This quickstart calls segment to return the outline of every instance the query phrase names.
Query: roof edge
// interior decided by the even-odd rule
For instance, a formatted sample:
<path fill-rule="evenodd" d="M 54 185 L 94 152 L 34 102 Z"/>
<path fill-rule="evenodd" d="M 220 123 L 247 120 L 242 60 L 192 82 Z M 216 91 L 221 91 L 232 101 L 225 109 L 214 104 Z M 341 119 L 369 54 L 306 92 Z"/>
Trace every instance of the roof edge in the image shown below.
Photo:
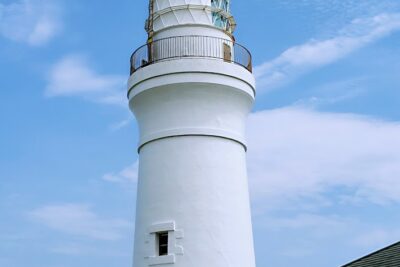
<path fill-rule="evenodd" d="M 400 245 L 400 241 L 393 244 L 378 250 L 369 254 L 358 259 L 346 264 L 340 267 L 347 267 L 351 266 L 351 265 L 361 261 L 374 255 L 391 248 L 395 246 Z"/>

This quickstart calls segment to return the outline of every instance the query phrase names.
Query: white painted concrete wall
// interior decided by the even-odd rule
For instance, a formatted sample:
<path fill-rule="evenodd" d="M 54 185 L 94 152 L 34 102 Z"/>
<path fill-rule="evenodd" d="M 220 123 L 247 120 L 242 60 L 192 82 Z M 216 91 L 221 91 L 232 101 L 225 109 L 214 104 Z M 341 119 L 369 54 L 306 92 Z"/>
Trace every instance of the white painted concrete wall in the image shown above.
<path fill-rule="evenodd" d="M 178 267 L 255 267 L 246 169 L 245 130 L 245 121 L 254 100 L 254 78 L 247 70 L 240 66 L 218 60 L 206 59 L 186 59 L 157 63 L 139 70 L 129 80 L 129 90 L 130 105 L 140 126 L 140 158 L 135 245 L 134 267 L 142 267 L 174 263 Z M 172 235 L 170 258 L 156 257 L 155 236 L 150 229 L 164 224 L 172 224 L 169 231 Z"/>
<path fill-rule="evenodd" d="M 174 252 L 175 262 L 173 266 L 180 267 L 254 267 L 254 260 L 247 181 L 246 176 L 246 157 L 244 149 L 240 144 L 226 139 L 203 136 L 188 136 L 183 137 L 164 139 L 150 143 L 142 148 L 140 156 L 140 179 L 139 184 L 135 242 L 134 267 L 143 267 L 151 265 L 151 257 L 154 257 L 153 242 L 148 242 L 152 237 L 148 230 L 149 226 L 160 223 L 175 222 L 175 229 L 182 232 L 179 239 L 174 238 L 172 248 Z M 177 254 L 175 250 L 177 246 L 179 250 Z"/>

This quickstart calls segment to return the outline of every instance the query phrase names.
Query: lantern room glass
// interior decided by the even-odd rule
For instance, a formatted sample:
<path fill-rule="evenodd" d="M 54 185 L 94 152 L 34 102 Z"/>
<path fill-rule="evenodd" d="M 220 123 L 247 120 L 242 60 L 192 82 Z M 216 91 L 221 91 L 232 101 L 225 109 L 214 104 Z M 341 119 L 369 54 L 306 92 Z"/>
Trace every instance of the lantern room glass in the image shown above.
<path fill-rule="evenodd" d="M 230 0 L 211 0 L 211 6 L 214 10 L 212 11 L 212 15 L 213 23 L 216 27 L 229 31 L 231 24 L 230 26 L 229 20 L 226 15 L 230 13 Z"/>

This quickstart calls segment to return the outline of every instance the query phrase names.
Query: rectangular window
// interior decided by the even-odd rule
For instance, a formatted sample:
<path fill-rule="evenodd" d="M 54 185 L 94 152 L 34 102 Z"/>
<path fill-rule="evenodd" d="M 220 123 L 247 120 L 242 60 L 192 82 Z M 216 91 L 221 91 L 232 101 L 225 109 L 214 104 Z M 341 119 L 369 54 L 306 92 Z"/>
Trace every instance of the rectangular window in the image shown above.
<path fill-rule="evenodd" d="M 168 255 L 168 232 L 157 233 L 158 244 L 158 248 L 159 256 L 164 256 Z"/>

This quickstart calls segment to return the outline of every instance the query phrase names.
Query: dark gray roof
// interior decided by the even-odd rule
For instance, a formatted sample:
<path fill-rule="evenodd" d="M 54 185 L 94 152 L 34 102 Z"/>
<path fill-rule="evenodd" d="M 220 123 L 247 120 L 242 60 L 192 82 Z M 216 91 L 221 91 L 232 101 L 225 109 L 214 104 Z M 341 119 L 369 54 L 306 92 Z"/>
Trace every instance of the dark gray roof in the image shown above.
<path fill-rule="evenodd" d="M 399 242 L 392 245 L 382 249 L 350 263 L 341 267 L 400 267 L 400 242 Z"/>

